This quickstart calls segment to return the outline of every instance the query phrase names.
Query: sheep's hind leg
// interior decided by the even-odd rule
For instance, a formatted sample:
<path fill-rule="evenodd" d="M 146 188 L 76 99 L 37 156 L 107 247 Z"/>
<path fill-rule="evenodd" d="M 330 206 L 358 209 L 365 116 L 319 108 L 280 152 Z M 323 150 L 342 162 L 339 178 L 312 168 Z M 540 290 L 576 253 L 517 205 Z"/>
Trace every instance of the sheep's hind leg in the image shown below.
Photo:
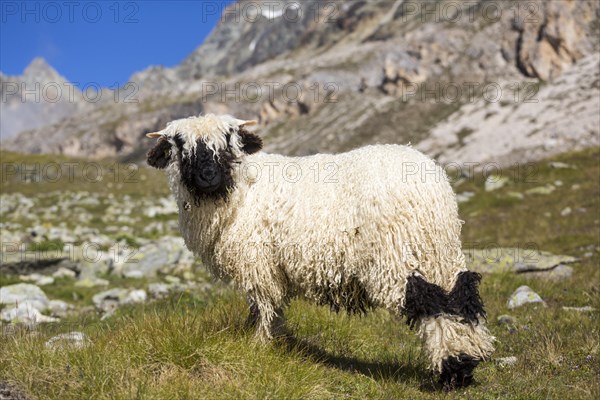
<path fill-rule="evenodd" d="M 477 285 L 480 279 L 479 275 L 465 270 L 458 275 L 453 289 L 449 294 L 439 286 L 429 283 L 419 275 L 412 275 L 407 280 L 405 302 L 402 312 L 407 317 L 410 328 L 418 326 L 418 333 L 422 340 L 430 361 L 430 368 L 440 374 L 440 382 L 448 389 L 469 385 L 473 378 L 473 371 L 480 361 L 487 359 L 493 351 L 494 338 L 484 325 L 485 313 L 478 292 Z"/>

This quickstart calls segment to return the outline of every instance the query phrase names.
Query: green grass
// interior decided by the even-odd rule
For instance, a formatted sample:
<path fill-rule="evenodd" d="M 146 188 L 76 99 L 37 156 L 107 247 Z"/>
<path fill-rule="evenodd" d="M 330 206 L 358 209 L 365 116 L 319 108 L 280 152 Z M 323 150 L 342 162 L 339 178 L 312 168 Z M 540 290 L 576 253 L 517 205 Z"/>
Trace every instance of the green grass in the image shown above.
<path fill-rule="evenodd" d="M 134 197 L 142 197 L 165 196 L 169 194 L 165 176 L 163 172 L 147 168 L 139 168 L 133 164 L 120 164 L 110 160 L 92 161 L 73 158 L 61 155 L 26 155 L 0 150 L 0 188 L 2 194 L 17 192 L 30 196 L 56 191 L 65 192 L 117 193 Z"/>
<path fill-rule="evenodd" d="M 7 381 L 40 398 L 63 399 L 164 399 L 262 398 L 277 399 L 413 399 L 418 398 L 479 399 L 598 398 L 600 394 L 600 280 L 599 205 L 600 148 L 552 158 L 578 167 L 564 170 L 548 168 L 546 161 L 535 164 L 532 174 L 509 168 L 501 173 L 512 178 L 505 187 L 489 193 L 483 190 L 484 177 L 479 175 L 457 186 L 457 191 L 474 191 L 476 196 L 461 205 L 461 216 L 466 221 L 463 231 L 463 241 L 474 246 L 524 246 L 532 243 L 544 250 L 580 257 L 571 279 L 561 282 L 548 282 L 507 273 L 484 276 L 480 291 L 487 307 L 489 328 L 498 340 L 495 357 L 516 356 L 518 361 L 514 366 L 501 367 L 493 360 L 477 367 L 474 386 L 445 394 L 437 389 L 434 377 L 425 372 L 426 362 L 420 352 L 418 340 L 402 321 L 380 309 L 362 318 L 332 313 L 328 310 L 296 299 L 286 313 L 291 338 L 262 345 L 253 342 L 253 331 L 244 327 L 247 310 L 243 295 L 220 283 L 212 293 L 184 293 L 165 300 L 121 309 L 106 322 L 87 315 L 67 320 L 68 326 L 57 324 L 44 325 L 33 334 L 23 330 L 6 334 L 0 341 L 0 381 Z M 90 338 L 92 344 L 82 349 L 48 350 L 43 344 L 51 336 L 71 329 L 83 330 Z M 517 287 L 526 283 L 544 298 L 548 307 L 530 305 L 514 310 L 507 310 L 506 300 Z M 563 183 L 550 195 L 525 195 L 521 201 L 507 195 L 552 183 L 559 179 Z M 501 314 L 513 315 L 518 321 L 511 329 L 496 322 Z M 563 310 L 562 306 L 587 306 L 596 307 L 595 312 L 583 313 Z M 61 294 L 47 286 L 48 296 L 67 297 L 68 291 Z M 124 279 L 110 284 L 117 286 L 137 285 Z M 566 217 L 559 214 L 567 206 L 574 211 Z M 0 277 L 0 284 L 12 283 L 10 278 Z"/>

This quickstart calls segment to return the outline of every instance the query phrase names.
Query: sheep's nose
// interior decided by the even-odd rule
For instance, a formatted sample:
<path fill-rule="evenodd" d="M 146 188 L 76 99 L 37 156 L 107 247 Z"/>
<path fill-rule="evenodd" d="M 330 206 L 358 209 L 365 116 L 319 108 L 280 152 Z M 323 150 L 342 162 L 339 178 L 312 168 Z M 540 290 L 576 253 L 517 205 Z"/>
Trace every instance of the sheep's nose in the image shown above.
<path fill-rule="evenodd" d="M 205 180 L 207 183 L 211 184 L 215 183 L 218 179 L 218 171 L 214 168 L 206 168 L 202 170 L 201 175 L 204 181 Z"/>

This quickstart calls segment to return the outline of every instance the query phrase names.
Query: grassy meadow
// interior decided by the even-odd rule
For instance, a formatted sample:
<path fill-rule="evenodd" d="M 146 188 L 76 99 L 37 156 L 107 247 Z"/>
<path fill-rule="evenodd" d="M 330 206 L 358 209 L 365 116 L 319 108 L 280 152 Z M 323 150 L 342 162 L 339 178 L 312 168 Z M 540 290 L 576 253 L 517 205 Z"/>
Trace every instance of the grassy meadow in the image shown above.
<path fill-rule="evenodd" d="M 286 314 L 290 336 L 262 346 L 253 341 L 253 331 L 244 325 L 248 310 L 243 296 L 227 284 L 215 283 L 209 291 L 186 290 L 162 300 L 119 308 L 114 316 L 102 321 L 91 307 L 91 297 L 99 288 L 76 288 L 72 281 L 60 280 L 43 288 L 50 298 L 67 300 L 81 306 L 81 312 L 56 323 L 42 324 L 33 329 L 3 324 L 0 339 L 0 381 L 18 388 L 30 398 L 47 399 L 427 399 L 439 398 L 456 399 L 592 399 L 600 397 L 600 148 L 580 152 L 570 153 L 530 165 L 526 171 L 517 167 L 501 171 L 509 180 L 501 189 L 485 192 L 483 175 L 454 179 L 456 193 L 472 192 L 472 199 L 460 204 L 465 247 L 528 247 L 578 257 L 571 279 L 547 281 L 509 272 L 484 275 L 480 291 L 487 308 L 489 328 L 498 340 L 493 359 L 477 367 L 473 386 L 446 393 L 440 390 L 435 377 L 428 373 L 418 340 L 403 321 L 380 309 L 363 317 L 334 313 L 301 300 L 294 300 Z M 2 193 L 19 193 L 34 197 L 41 193 L 83 191 L 101 196 L 120 196 L 127 194 L 136 199 L 168 195 L 164 178 L 154 171 L 139 169 L 137 184 L 91 184 L 84 181 L 31 183 L 2 179 Z M 528 285 L 543 298 L 548 306 L 530 304 L 510 311 L 507 307 L 508 297 L 521 285 Z M 72 330 L 83 331 L 90 340 L 83 348 L 64 347 L 49 349 L 44 343 L 54 335 Z M 105 276 L 111 286 L 144 286 L 148 281 Z M 103 208 L 88 209 L 99 229 L 104 229 Z M 500 323 L 497 317 L 507 313 L 517 320 L 512 326 Z M 19 282 L 15 275 L 1 275 L 1 286 Z M 513 356 L 517 358 L 515 365 L 504 365 L 496 359 Z M 563 307 L 594 307 L 592 312 L 566 311 Z M 2 164 L 19 159 L 14 154 L 2 153 Z M 529 190 L 550 185 L 554 188 L 546 195 Z M 562 168 L 550 167 L 550 160 L 568 165 Z M 131 234 L 134 238 L 146 234 L 135 228 Z M 149 223 L 148 217 L 140 215 L 138 224 Z"/>

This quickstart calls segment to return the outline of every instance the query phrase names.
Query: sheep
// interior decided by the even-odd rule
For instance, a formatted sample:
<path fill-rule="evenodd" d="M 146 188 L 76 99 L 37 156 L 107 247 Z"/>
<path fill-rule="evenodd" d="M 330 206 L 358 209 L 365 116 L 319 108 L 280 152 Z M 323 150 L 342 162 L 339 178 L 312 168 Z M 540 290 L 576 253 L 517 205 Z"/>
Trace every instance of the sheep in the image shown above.
<path fill-rule="evenodd" d="M 371 145 L 337 155 L 319 154 L 302 157 L 290 157 L 262 152 L 262 139 L 247 128 L 257 122 L 240 120 L 228 115 L 207 115 L 171 121 L 162 131 L 146 134 L 159 140 L 147 156 L 149 166 L 166 170 L 170 188 L 178 205 L 180 230 L 187 246 L 217 278 L 231 280 L 247 294 L 251 308 L 250 320 L 255 320 L 257 340 L 266 341 L 283 333 L 283 310 L 292 298 L 300 296 L 331 308 L 361 314 L 379 306 L 407 319 L 407 323 L 420 335 L 432 370 L 440 375 L 440 380 L 447 388 L 470 384 L 475 365 L 491 356 L 495 339 L 485 327 L 485 313 L 478 289 L 480 275 L 467 270 L 460 240 L 461 226 L 455 196 L 443 169 L 432 160 L 411 147 L 398 145 Z"/>

